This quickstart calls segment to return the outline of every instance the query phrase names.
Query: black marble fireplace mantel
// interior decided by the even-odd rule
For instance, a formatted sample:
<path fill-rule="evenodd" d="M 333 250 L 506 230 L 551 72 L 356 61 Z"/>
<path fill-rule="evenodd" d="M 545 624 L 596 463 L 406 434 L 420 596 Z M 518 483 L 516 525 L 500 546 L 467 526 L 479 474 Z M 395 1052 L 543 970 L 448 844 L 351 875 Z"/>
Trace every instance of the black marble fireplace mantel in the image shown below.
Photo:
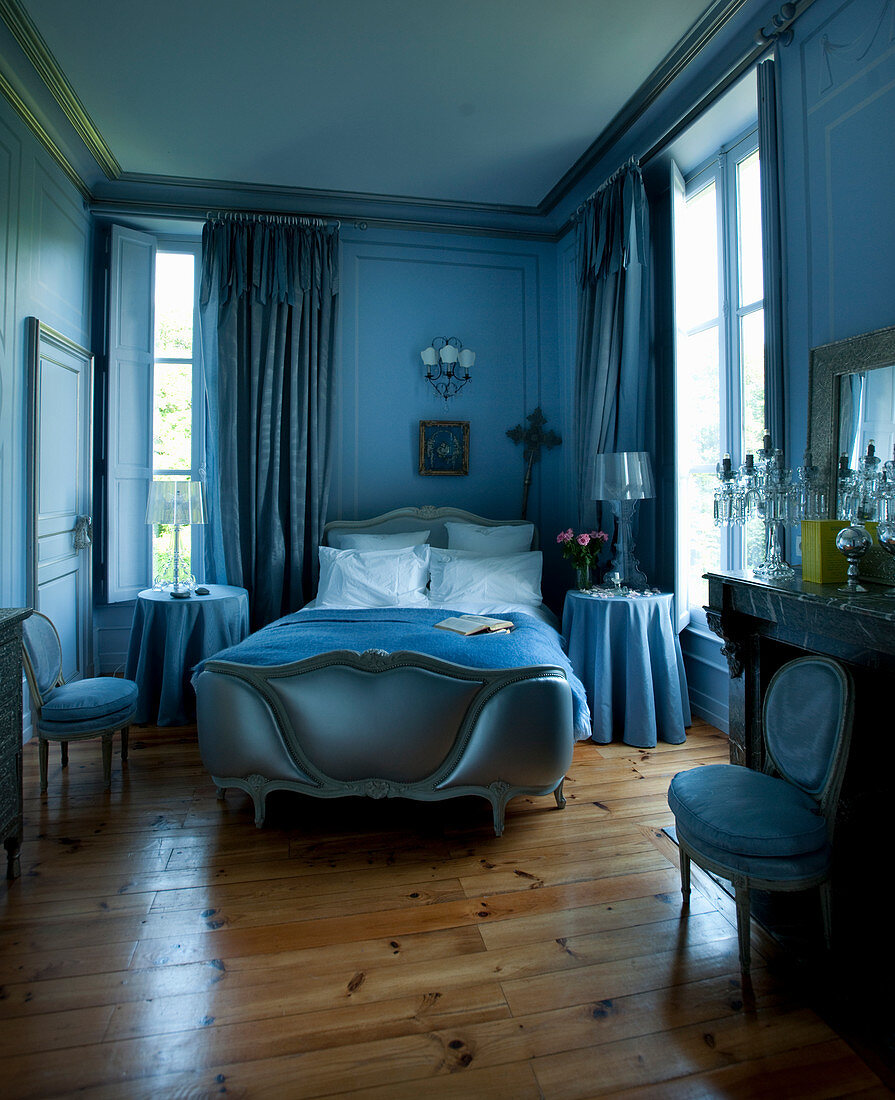
<path fill-rule="evenodd" d="M 730 673 L 730 736 L 732 761 L 758 769 L 762 766 L 760 720 L 764 692 L 772 674 L 785 661 L 805 653 L 821 653 L 845 662 L 855 678 L 857 693 L 855 739 L 866 739 L 871 728 L 881 734 L 895 697 L 895 596 L 886 595 L 887 586 L 867 584 L 867 594 L 851 595 L 840 593 L 836 584 L 824 585 L 801 581 L 800 576 L 788 581 L 766 582 L 740 572 L 709 572 L 709 600 L 706 610 L 709 627 L 722 638 Z"/>
<path fill-rule="evenodd" d="M 834 837 L 833 894 L 833 965 L 807 971 L 824 975 L 824 995 L 837 1025 L 863 1034 L 877 1048 L 895 1056 L 895 1024 L 892 1011 L 874 1012 L 884 975 L 895 973 L 888 894 L 892 854 L 887 842 L 892 831 L 892 792 L 895 743 L 892 733 L 895 696 L 895 597 L 885 595 L 886 585 L 868 585 L 868 594 L 852 596 L 838 592 L 836 585 L 819 585 L 796 580 L 774 583 L 757 580 L 744 573 L 709 573 L 708 622 L 722 638 L 730 672 L 730 754 L 732 762 L 756 769 L 762 768 L 761 709 L 765 691 L 774 672 L 785 662 L 806 653 L 820 653 L 841 661 L 852 675 L 855 687 L 855 719 Z M 779 911 L 768 908 L 766 925 L 777 928 Z M 807 908 L 811 925 L 815 923 L 816 904 Z"/>

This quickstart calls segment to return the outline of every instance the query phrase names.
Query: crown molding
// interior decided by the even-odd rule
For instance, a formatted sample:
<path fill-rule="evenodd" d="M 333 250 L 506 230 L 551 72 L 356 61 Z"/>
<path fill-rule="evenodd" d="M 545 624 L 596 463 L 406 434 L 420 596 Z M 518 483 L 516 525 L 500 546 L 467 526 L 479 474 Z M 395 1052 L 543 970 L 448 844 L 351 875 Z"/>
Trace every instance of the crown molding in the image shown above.
<path fill-rule="evenodd" d="M 545 220 L 718 33 L 752 0 L 716 0 L 662 61 L 598 137 L 537 205 L 519 205 L 320 189 L 124 172 L 89 116 L 19 0 L 0 0 L 0 16 L 113 188 L 100 181 L 90 189 L 41 121 L 0 71 L 0 89 L 96 213 L 144 211 L 159 217 L 204 217 L 206 210 L 232 203 L 233 209 L 256 209 L 260 201 L 274 207 L 270 213 L 292 213 L 298 203 L 310 215 L 333 217 L 365 228 L 371 224 L 398 228 L 515 237 L 545 241 L 559 241 L 570 225 L 552 226 Z M 188 194 L 199 190 L 206 194 L 197 202 L 189 201 Z M 808 7 L 813 0 L 802 0 L 795 8 Z M 423 217 L 406 216 L 418 210 Z"/>
<path fill-rule="evenodd" d="M 88 186 L 75 169 L 65 154 L 39 120 L 24 101 L 2 71 L 0 71 L 0 90 L 33 133 L 54 159 L 68 178 L 81 194 L 85 201 L 89 202 L 92 196 Z"/>
<path fill-rule="evenodd" d="M 108 179 L 115 180 L 121 175 L 122 169 L 68 81 L 42 36 L 18 0 L 0 0 L 0 15 L 30 62 L 59 105 L 81 139 Z"/>
<path fill-rule="evenodd" d="M 538 206 L 482 202 L 367 192 L 308 188 L 295 186 L 203 178 L 170 176 L 145 173 L 122 172 L 116 181 L 123 184 L 166 186 L 178 189 L 195 189 L 285 197 L 291 200 L 298 199 L 311 204 L 342 202 L 428 208 L 489 215 L 539 217 L 541 213 Z"/>
<path fill-rule="evenodd" d="M 568 170 L 541 201 L 537 208 L 539 214 L 548 215 L 608 152 L 619 139 L 646 111 L 669 85 L 696 57 L 715 36 L 748 4 L 751 0 L 716 0 L 653 71 L 580 158 Z"/>
<path fill-rule="evenodd" d="M 375 227 L 434 233 L 459 234 L 466 236 L 481 236 L 554 243 L 564 234 L 566 226 L 559 230 L 477 224 L 462 222 L 436 221 L 384 216 L 367 216 L 339 211 L 324 211 L 303 207 L 302 214 L 306 216 L 333 219 L 362 231 Z M 142 198 L 94 197 L 90 202 L 91 212 L 102 217 L 139 217 L 204 222 L 210 210 L 216 209 L 220 204 L 207 202 L 195 203 L 172 201 L 148 201 Z M 265 209 L 254 204 L 243 208 L 257 214 L 276 216 L 295 213 L 295 206 L 282 209 Z"/>

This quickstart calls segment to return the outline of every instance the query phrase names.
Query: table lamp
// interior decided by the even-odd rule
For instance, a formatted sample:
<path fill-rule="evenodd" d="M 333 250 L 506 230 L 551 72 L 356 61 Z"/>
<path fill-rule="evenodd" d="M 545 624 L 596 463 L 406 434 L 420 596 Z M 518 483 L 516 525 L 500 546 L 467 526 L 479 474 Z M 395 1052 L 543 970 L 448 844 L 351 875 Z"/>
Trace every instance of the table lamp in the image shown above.
<path fill-rule="evenodd" d="M 652 498 L 655 494 L 650 459 L 648 452 L 598 453 L 594 458 L 591 499 L 610 502 L 617 521 L 617 533 L 615 556 L 607 572 L 619 574 L 621 584 L 631 587 L 646 587 L 647 579 L 633 553 L 634 544 L 632 524 L 639 500 Z"/>
<path fill-rule="evenodd" d="M 179 529 L 180 525 L 205 524 L 206 518 L 204 484 L 198 481 L 178 480 L 156 480 L 151 483 L 145 518 L 147 524 L 161 524 L 172 525 L 174 529 L 174 580 L 169 592 L 171 598 L 186 598 L 191 596 L 192 590 L 189 584 L 181 585 L 179 571 L 180 562 Z"/>

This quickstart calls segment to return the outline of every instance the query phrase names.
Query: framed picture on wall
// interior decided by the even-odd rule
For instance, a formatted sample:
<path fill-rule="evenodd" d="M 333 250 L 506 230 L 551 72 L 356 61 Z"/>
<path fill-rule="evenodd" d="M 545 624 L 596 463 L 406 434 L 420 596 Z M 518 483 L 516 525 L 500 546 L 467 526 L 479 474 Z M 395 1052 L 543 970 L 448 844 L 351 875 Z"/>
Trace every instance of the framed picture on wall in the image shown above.
<path fill-rule="evenodd" d="M 457 421 L 427 420 L 419 422 L 419 474 L 424 475 L 468 475 L 469 457 L 469 421 Z"/>

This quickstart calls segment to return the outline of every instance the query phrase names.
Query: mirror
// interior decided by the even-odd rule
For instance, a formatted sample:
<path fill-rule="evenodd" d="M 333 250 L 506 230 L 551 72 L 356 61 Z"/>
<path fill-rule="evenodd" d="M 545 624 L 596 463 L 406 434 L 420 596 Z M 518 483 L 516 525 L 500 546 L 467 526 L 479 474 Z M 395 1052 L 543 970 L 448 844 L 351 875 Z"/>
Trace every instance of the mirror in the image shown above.
<path fill-rule="evenodd" d="M 868 440 L 874 439 L 877 453 L 884 462 L 891 457 L 895 440 L 895 325 L 862 335 L 812 349 L 810 358 L 808 446 L 812 453 L 813 463 L 828 476 L 830 518 L 835 518 L 837 468 L 839 455 L 845 452 L 853 469 L 857 457 L 865 453 Z"/>

